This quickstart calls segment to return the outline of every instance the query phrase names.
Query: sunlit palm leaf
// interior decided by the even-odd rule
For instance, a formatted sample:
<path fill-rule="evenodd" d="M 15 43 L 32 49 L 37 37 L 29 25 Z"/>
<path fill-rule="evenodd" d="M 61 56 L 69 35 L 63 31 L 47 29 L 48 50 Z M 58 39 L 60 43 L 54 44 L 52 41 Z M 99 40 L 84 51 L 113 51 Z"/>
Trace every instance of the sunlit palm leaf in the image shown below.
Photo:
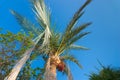
<path fill-rule="evenodd" d="M 50 27 L 50 12 L 48 11 L 46 6 L 45 5 L 44 0 L 34 0 L 32 1 L 33 5 L 33 10 L 35 13 L 37 17 L 37 19 L 40 24 L 43 28 Z"/>
<path fill-rule="evenodd" d="M 35 0 L 31 1 L 33 2 L 33 9 L 37 17 L 37 19 L 40 24 L 45 30 L 43 31 L 45 32 L 44 39 L 42 47 L 43 45 L 43 47 L 49 44 L 49 39 L 51 35 L 50 26 L 50 14 L 45 5 L 44 0 Z"/>
<path fill-rule="evenodd" d="M 74 49 L 79 50 L 90 50 L 87 48 L 82 46 L 76 45 L 70 45 L 69 49 L 73 49 L 76 50 Z"/>

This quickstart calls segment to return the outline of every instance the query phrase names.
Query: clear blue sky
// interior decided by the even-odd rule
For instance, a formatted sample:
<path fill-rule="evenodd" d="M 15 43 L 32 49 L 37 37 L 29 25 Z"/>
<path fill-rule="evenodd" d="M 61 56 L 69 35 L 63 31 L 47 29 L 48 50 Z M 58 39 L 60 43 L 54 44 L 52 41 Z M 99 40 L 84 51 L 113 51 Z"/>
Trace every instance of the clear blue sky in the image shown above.
<path fill-rule="evenodd" d="M 80 19 L 79 23 L 87 22 L 88 21 L 92 21 L 93 24 L 86 29 L 86 31 L 90 31 L 93 32 L 89 35 L 85 37 L 78 42 L 77 43 L 84 46 L 88 47 L 91 49 L 88 51 L 72 51 L 75 55 L 80 61 L 83 67 L 83 69 L 79 69 L 76 65 L 75 66 L 71 66 L 75 64 L 70 64 L 69 63 L 73 76 L 74 76 L 74 80 L 88 80 L 88 76 L 85 76 L 90 74 L 90 72 L 97 71 L 95 68 L 100 68 L 100 66 L 98 62 L 97 63 L 97 58 L 104 66 L 110 65 L 113 67 L 120 67 L 120 61 L 118 60 L 120 57 L 120 13 L 120 0 L 93 0 L 91 4 L 85 9 L 85 12 L 84 16 Z M 15 10 L 30 19 L 34 22 L 34 16 L 32 12 L 31 11 L 31 4 L 28 3 L 28 0 L 0 0 L 0 27 L 1 27 L 5 30 L 9 30 L 15 33 L 17 33 L 20 29 L 20 27 L 12 15 L 10 14 L 9 9 L 11 9 Z M 52 20 L 56 23 L 58 28 L 62 31 L 66 26 L 72 17 L 75 12 L 79 7 L 85 0 L 45 0 L 46 3 L 50 8 L 52 15 Z M 58 75 L 59 79 L 57 80 L 66 80 L 64 76 L 63 78 L 62 75 Z"/>

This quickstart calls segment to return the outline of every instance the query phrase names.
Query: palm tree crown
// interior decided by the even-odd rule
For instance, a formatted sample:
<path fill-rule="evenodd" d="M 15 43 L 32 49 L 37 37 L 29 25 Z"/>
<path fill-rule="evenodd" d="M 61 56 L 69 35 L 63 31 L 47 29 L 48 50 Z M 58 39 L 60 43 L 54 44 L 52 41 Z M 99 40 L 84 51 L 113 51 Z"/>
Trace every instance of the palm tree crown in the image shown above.
<path fill-rule="evenodd" d="M 62 34 L 54 31 L 51 27 L 50 17 L 51 15 L 44 2 L 44 0 L 32 0 L 33 8 L 33 10 L 36 16 L 37 20 L 37 21 L 40 26 L 38 27 L 30 21 L 23 16 L 18 13 L 15 11 L 11 10 L 12 13 L 15 17 L 19 23 L 26 32 L 31 31 L 34 35 L 35 33 L 35 37 L 36 38 L 32 39 L 34 43 L 34 47 L 33 45 L 29 50 L 27 50 L 23 56 L 23 58 L 17 63 L 11 72 L 6 78 L 6 80 L 15 80 L 21 68 L 22 68 L 25 63 L 30 56 L 32 51 L 35 50 L 42 56 L 43 56 L 45 61 L 46 61 L 45 71 L 44 75 L 45 80 L 56 80 L 56 69 L 59 71 L 64 72 L 68 75 L 70 80 L 72 80 L 72 77 L 69 69 L 65 63 L 65 60 L 69 60 L 75 63 L 81 68 L 81 66 L 78 60 L 72 55 L 66 53 L 66 50 L 77 49 L 82 49 L 86 50 L 88 49 L 82 46 L 77 45 L 73 44 L 84 36 L 90 33 L 91 32 L 82 32 L 85 28 L 91 24 L 91 22 L 88 22 L 83 24 L 79 26 L 77 26 L 75 25 L 80 17 L 84 14 L 83 8 L 84 9 L 91 1 L 92 0 L 87 0 L 79 9 L 74 15 L 67 27 L 64 33 Z M 17 68 L 19 65 L 19 70 L 15 73 L 15 72 L 14 68 Z M 12 76 L 13 74 L 16 74 L 16 77 L 14 75 L 14 79 Z"/>
<path fill-rule="evenodd" d="M 109 66 L 106 67 L 104 66 L 103 65 L 101 71 L 100 69 L 98 73 L 91 73 L 89 76 L 89 80 L 120 80 L 120 68 L 112 68 Z"/>

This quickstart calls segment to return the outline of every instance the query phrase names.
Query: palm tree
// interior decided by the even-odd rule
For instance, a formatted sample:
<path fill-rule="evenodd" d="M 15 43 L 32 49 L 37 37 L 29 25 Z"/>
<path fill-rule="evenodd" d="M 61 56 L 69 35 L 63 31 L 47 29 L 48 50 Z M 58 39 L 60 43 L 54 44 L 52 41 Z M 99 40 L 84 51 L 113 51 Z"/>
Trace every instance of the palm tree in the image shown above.
<path fill-rule="evenodd" d="M 102 66 L 102 69 L 97 73 L 91 73 L 89 77 L 89 80 L 120 80 L 120 68 L 111 68 L 109 65 L 108 67 Z"/>
<path fill-rule="evenodd" d="M 72 79 L 71 73 L 69 68 L 65 63 L 66 59 L 67 60 L 71 61 L 75 63 L 81 68 L 81 66 L 79 62 L 74 56 L 69 54 L 68 51 L 72 49 L 82 49 L 86 50 L 88 48 L 81 46 L 73 44 L 84 36 L 90 33 L 91 32 L 82 32 L 85 28 L 91 24 L 91 22 L 88 22 L 81 25 L 77 27 L 75 24 L 76 24 L 78 20 L 84 13 L 83 9 L 91 2 L 91 0 L 87 0 L 79 9 L 74 15 L 67 27 L 64 33 L 62 34 L 53 30 L 51 24 L 50 19 L 50 15 L 51 15 L 49 11 L 45 5 L 44 2 L 44 0 L 32 0 L 33 8 L 33 10 L 36 16 L 38 24 L 37 26 L 29 21 L 29 20 L 24 17 L 18 13 L 12 10 L 11 11 L 12 13 L 16 18 L 19 23 L 26 31 L 26 32 L 30 31 L 34 33 L 35 34 L 35 38 L 33 39 L 34 45 L 28 50 L 27 50 L 23 56 L 14 67 L 11 72 L 5 79 L 6 80 L 15 80 L 19 72 L 27 60 L 28 59 L 29 59 L 32 52 L 32 51 L 36 51 L 40 54 L 39 55 L 43 56 L 44 60 L 46 61 L 44 77 L 45 80 L 56 80 L 56 70 L 63 72 L 65 72 L 68 76 L 69 80 L 73 80 Z M 41 26 L 38 26 L 39 25 Z"/>

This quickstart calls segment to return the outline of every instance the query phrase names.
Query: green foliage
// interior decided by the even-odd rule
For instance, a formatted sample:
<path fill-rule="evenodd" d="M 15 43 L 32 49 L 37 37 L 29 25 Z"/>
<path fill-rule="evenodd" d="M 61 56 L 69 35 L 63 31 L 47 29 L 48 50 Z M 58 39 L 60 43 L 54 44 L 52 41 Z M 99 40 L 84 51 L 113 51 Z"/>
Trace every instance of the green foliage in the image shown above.
<path fill-rule="evenodd" d="M 91 73 L 89 77 L 89 80 L 120 80 L 120 68 L 116 69 L 118 68 L 112 68 L 108 66 L 109 67 L 104 67 L 103 65 L 103 68 L 97 73 Z"/>
<path fill-rule="evenodd" d="M 50 38 L 50 49 L 52 53 L 55 53 L 57 51 L 59 44 L 60 34 L 58 33 L 52 32 L 52 36 Z"/>
<path fill-rule="evenodd" d="M 24 52 L 33 45 L 33 43 L 31 39 L 32 39 L 34 35 L 30 32 L 29 31 L 29 35 L 27 35 L 24 33 L 19 32 L 16 34 L 13 33 L 9 31 L 7 31 L 7 32 L 3 34 L 1 32 L 0 37 L 0 80 L 3 80 L 10 72 L 13 67 L 17 61 L 18 60 L 20 59 L 21 55 L 23 55 Z M 32 78 L 36 79 L 38 75 L 38 74 L 35 72 L 39 70 L 40 73 L 40 68 L 35 69 L 31 68 L 30 60 L 31 62 L 34 58 L 35 60 L 35 57 L 30 59 L 29 60 L 25 66 L 21 71 L 17 79 L 18 80 L 30 80 L 30 78 Z"/>
<path fill-rule="evenodd" d="M 84 14 L 83 10 L 91 1 L 92 0 L 87 0 L 79 9 L 74 15 L 67 27 L 64 33 L 63 34 L 61 39 L 60 42 L 59 46 L 56 53 L 58 55 L 62 54 L 64 51 L 77 41 L 86 35 L 90 33 L 91 32 L 82 32 L 83 30 L 91 24 L 91 22 L 86 23 L 81 25 L 77 27 L 76 27 L 75 23 L 76 24 L 79 19 L 79 17 L 80 19 L 83 14 Z"/>

